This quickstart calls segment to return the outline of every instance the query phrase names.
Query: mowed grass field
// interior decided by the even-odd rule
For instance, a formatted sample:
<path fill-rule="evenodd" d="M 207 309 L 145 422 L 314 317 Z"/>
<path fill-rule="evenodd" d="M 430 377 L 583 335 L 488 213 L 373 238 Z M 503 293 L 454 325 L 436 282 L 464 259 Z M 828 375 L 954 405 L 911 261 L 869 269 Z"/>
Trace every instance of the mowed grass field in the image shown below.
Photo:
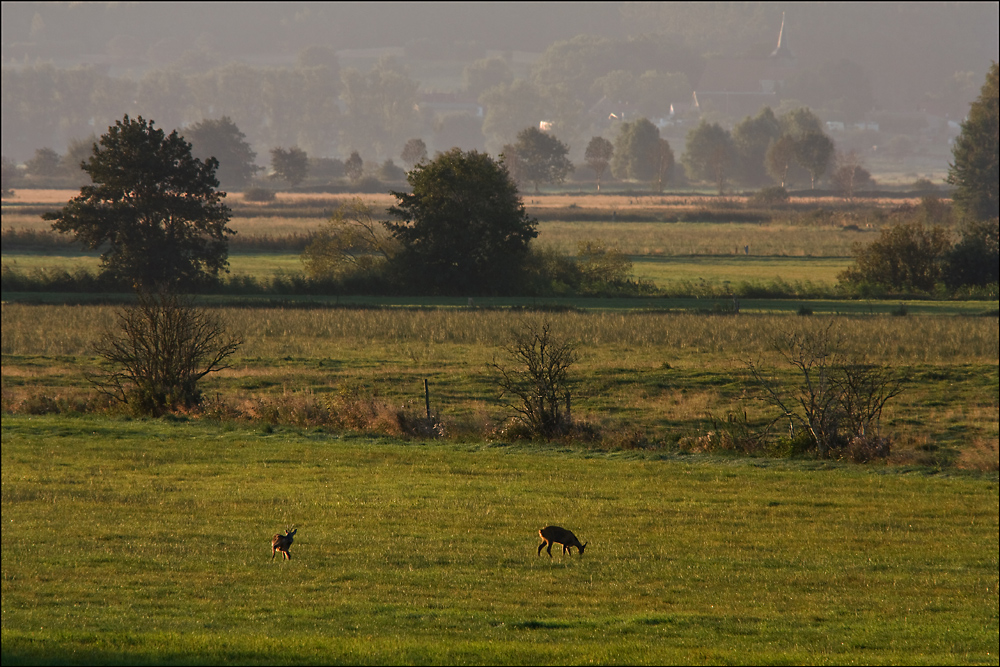
<path fill-rule="evenodd" d="M 568 450 L 559 446 L 398 442 L 294 428 L 264 429 L 206 422 L 111 420 L 97 417 L 5 416 L 2 425 L 2 635 L 4 664 L 283 663 L 420 664 L 430 663 L 517 664 L 825 663 L 996 664 L 998 623 L 998 489 L 996 476 L 910 474 L 839 464 Z M 536 555 L 538 528 L 551 522 L 569 528 L 588 544 L 584 555 Z M 294 524 L 298 529 L 290 561 L 270 560 L 270 535 Z"/>
<path fill-rule="evenodd" d="M 889 303 L 808 302 L 816 317 L 794 317 L 799 302 L 744 302 L 739 316 L 709 314 L 721 303 L 711 299 L 533 300 L 467 299 L 302 299 L 281 304 L 204 297 L 229 330 L 246 339 L 231 368 L 203 380 L 207 413 L 145 421 L 73 410 L 96 395 L 86 376 L 98 366 L 92 345 L 115 318 L 115 308 L 44 294 L 59 305 L 2 304 L 2 663 L 6 664 L 315 663 L 636 664 L 825 663 L 998 664 L 998 432 L 1000 345 L 995 302 L 907 302 L 905 318 L 888 316 Z M 893 439 L 890 459 L 865 466 L 834 461 L 709 455 L 697 443 L 731 415 L 767 416 L 746 376 L 746 359 L 765 362 L 786 389 L 796 380 L 770 346 L 783 333 L 817 333 L 830 325 L 844 352 L 890 366 L 905 376 L 905 390 L 883 414 L 883 432 Z M 659 284 L 771 279 L 834 283 L 855 240 L 875 238 L 873 232 L 774 224 L 547 221 L 542 218 L 539 241 L 572 253 L 583 238 L 612 243 L 634 258 L 636 274 Z M 601 435 L 597 440 L 546 444 L 511 441 L 503 427 L 508 415 L 488 369 L 510 332 L 541 323 L 580 346 L 573 372 L 573 417 Z M 425 378 L 444 438 L 387 437 L 374 428 L 339 432 L 321 416 L 354 393 L 370 396 L 385 409 L 422 417 Z M 295 254 L 232 253 L 232 271 L 262 277 L 300 273 Z M 536 555 L 539 527 L 559 523 L 588 543 L 585 555 Z M 323 219 L 248 217 L 233 220 L 242 234 L 307 234 Z M 3 263 L 20 269 L 96 267 L 95 257 L 3 253 Z M 291 561 L 270 560 L 270 536 L 293 525 L 298 528 Z M 583 198 L 549 196 L 525 203 L 537 210 L 593 207 Z M 620 211 L 697 202 L 601 197 Z M 3 228 L 25 226 L 5 209 Z"/>

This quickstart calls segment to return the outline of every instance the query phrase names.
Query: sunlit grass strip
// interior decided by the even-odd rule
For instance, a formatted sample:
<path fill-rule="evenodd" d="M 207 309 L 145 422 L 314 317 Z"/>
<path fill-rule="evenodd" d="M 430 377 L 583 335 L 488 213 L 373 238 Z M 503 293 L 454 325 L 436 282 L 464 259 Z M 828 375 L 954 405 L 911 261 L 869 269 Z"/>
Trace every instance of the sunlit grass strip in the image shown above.
<path fill-rule="evenodd" d="M 3 643 L 5 664 L 24 661 L 393 662 L 555 663 L 774 662 L 903 662 L 995 664 L 998 569 L 998 496 L 995 476 L 898 475 L 828 464 L 744 462 L 695 456 L 575 455 L 558 448 L 409 445 L 280 429 L 273 433 L 189 423 L 5 417 L 3 424 Z M 590 542 L 585 557 L 536 557 L 537 528 L 548 523 L 566 525 Z M 269 536 L 292 523 L 300 529 L 288 564 L 270 560 Z"/>

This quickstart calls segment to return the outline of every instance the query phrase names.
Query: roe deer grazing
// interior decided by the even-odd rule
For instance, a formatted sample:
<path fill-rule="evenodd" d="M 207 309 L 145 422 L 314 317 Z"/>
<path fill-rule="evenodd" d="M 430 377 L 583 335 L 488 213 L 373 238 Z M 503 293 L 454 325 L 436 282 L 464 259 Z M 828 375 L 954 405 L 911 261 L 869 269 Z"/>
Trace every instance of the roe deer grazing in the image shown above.
<path fill-rule="evenodd" d="M 548 526 L 539 530 L 539 535 L 543 541 L 538 548 L 538 555 L 540 555 L 542 548 L 548 546 L 547 551 L 551 559 L 551 547 L 553 543 L 558 543 L 563 545 L 563 553 L 571 552 L 570 547 L 577 547 L 581 556 L 588 543 L 581 544 L 574 534 L 570 531 L 557 526 Z"/>
<path fill-rule="evenodd" d="M 272 540 L 272 560 L 278 550 L 283 553 L 283 559 L 291 559 L 289 549 L 293 541 L 293 537 L 297 531 L 297 529 L 287 530 L 286 528 L 285 535 L 275 534 Z"/>

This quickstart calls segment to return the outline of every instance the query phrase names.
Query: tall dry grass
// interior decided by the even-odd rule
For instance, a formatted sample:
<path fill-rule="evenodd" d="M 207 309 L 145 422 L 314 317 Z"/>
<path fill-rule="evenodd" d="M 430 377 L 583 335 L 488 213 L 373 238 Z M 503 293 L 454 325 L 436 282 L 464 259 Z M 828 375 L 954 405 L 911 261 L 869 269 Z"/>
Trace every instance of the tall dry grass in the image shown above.
<path fill-rule="evenodd" d="M 849 353 L 870 355 L 887 363 L 996 363 L 1000 355 L 997 318 L 916 316 L 912 317 L 861 316 L 797 317 L 789 315 L 715 316 L 688 314 L 602 311 L 584 312 L 543 312 L 512 310 L 414 309 L 397 308 L 345 309 L 222 308 L 217 311 L 228 327 L 246 339 L 242 354 L 255 357 L 285 356 L 336 358 L 340 346 L 368 347 L 376 357 L 378 344 L 433 345 L 444 343 L 490 349 L 500 345 L 510 331 L 529 323 L 549 322 L 555 334 L 578 341 L 583 348 L 597 350 L 658 349 L 677 357 L 729 359 L 766 352 L 775 334 L 823 329 L 832 317 Z M 88 355 L 99 331 L 114 321 L 114 306 L 61 306 L 2 304 L 2 350 L 4 355 Z"/>

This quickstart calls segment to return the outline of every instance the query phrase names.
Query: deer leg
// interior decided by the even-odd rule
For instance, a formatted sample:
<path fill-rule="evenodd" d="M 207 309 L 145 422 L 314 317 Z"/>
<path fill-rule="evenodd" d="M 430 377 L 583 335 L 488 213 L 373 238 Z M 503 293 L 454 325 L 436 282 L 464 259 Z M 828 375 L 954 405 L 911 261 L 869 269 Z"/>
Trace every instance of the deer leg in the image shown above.
<path fill-rule="evenodd" d="M 540 557 L 541 550 L 546 546 L 547 542 L 543 541 L 538 547 L 537 551 L 537 555 L 539 555 Z"/>

